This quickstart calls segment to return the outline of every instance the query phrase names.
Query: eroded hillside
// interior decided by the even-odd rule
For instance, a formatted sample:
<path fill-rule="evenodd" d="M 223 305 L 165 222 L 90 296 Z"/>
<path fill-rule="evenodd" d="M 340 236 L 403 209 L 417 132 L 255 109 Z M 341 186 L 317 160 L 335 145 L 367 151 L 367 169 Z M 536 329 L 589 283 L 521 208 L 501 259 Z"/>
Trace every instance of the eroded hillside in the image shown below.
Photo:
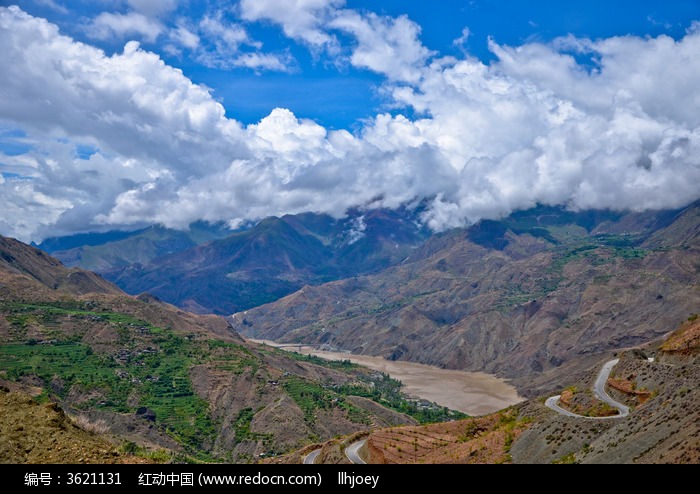
<path fill-rule="evenodd" d="M 544 210 L 498 222 L 483 222 L 472 229 L 452 231 L 432 238 L 407 260 L 378 274 L 307 287 L 276 302 L 233 315 L 234 327 L 244 335 L 284 342 L 300 342 L 325 348 L 430 364 L 447 368 L 486 371 L 511 379 L 522 394 L 533 397 L 556 387 L 561 375 L 583 372 L 601 356 L 617 349 L 642 344 L 660 337 L 700 305 L 700 208 L 697 204 L 677 213 L 632 214 L 613 217 L 563 216 L 560 211 Z"/>
<path fill-rule="evenodd" d="M 40 403 L 25 392 L 17 390 L 12 391 L 7 387 L 0 385 L 0 462 L 6 464 L 32 463 L 37 464 L 62 463 L 97 463 L 101 464 L 124 463 L 154 463 L 160 461 L 157 457 L 149 458 L 132 454 L 123 448 L 119 447 L 105 437 L 106 428 L 104 424 L 88 424 L 69 417 L 54 403 Z"/>
<path fill-rule="evenodd" d="M 597 463 L 618 464 L 643 463 L 700 464 L 700 347 L 697 342 L 700 331 L 700 322 L 696 316 L 692 316 L 666 339 L 620 352 L 605 386 L 610 395 L 630 408 L 630 414 L 624 418 L 614 411 L 600 412 L 605 409 L 592 391 L 593 383 L 605 359 L 592 366 L 581 377 L 561 376 L 562 392 L 570 395 L 559 404 L 566 410 L 587 415 L 582 417 L 566 416 L 545 406 L 546 396 L 529 400 L 492 414 L 439 424 L 404 426 L 379 429 L 361 436 L 345 437 L 324 444 L 318 458 L 318 462 L 337 463 L 351 463 L 343 453 L 345 447 L 360 438 L 367 441 L 361 449 L 362 458 L 368 463 L 389 464 L 428 464 L 513 463 L 536 464 L 567 463 Z M 307 449 L 279 458 L 277 462 L 300 463 L 311 450 Z"/>
<path fill-rule="evenodd" d="M 132 449 L 163 453 L 159 457 L 173 459 L 195 458 L 206 461 L 253 462 L 263 456 L 275 455 L 335 436 L 392 425 L 416 423 L 408 414 L 419 411 L 401 397 L 400 384 L 388 377 L 345 362 L 330 363 L 247 342 L 234 333 L 225 318 L 190 314 L 148 295 L 132 297 L 92 273 L 67 268 L 39 250 L 10 239 L 1 239 L 0 289 L 0 378 L 17 387 L 33 389 L 41 402 L 51 402 L 82 424 L 98 424 L 116 445 L 133 444 Z M 382 406 L 362 396 L 385 400 Z M 30 442 L 29 434 L 18 434 Z"/>
<path fill-rule="evenodd" d="M 536 422 L 512 446 L 513 461 L 521 463 L 538 463 L 556 461 L 586 463 L 700 463 L 700 346 L 698 342 L 700 323 L 695 316 L 691 316 L 667 339 L 619 353 L 620 360 L 608 381 L 608 394 L 631 408 L 630 416 L 624 418 L 584 419 L 562 416 L 542 408 L 539 402 L 531 402 L 523 406 L 522 414 L 532 414 Z M 576 390 L 575 394 L 584 395 L 583 401 L 594 401 L 589 390 L 593 377 L 582 381 L 570 383 Z"/>

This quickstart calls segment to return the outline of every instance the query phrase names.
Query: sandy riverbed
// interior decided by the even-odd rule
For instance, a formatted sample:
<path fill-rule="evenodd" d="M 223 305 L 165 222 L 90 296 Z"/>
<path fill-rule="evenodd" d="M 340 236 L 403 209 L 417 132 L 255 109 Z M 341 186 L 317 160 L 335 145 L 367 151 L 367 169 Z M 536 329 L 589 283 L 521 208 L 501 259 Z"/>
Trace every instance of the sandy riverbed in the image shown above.
<path fill-rule="evenodd" d="M 347 360 L 387 374 L 403 383 L 405 392 L 412 396 L 421 398 L 474 416 L 487 414 L 522 401 L 515 388 L 500 378 L 485 373 L 448 370 L 421 364 L 403 361 L 391 361 L 378 357 L 336 352 L 320 351 L 308 346 L 281 344 L 266 340 L 250 340 L 259 343 L 263 343 L 280 348 L 305 354 L 311 354 L 330 360 Z"/>

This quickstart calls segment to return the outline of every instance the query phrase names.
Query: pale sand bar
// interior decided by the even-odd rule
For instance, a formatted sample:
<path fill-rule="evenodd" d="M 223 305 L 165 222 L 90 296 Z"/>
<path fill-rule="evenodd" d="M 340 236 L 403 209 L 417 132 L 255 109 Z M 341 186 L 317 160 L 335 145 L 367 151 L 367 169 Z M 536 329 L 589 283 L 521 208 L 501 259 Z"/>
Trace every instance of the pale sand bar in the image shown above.
<path fill-rule="evenodd" d="M 514 387 L 501 379 L 485 373 L 443 369 L 427 365 L 403 361 L 390 361 L 380 357 L 316 350 L 312 347 L 288 344 L 282 344 L 267 340 L 250 340 L 258 343 L 262 343 L 279 348 L 304 354 L 310 354 L 330 360 L 347 360 L 387 374 L 403 383 L 403 391 L 413 397 L 421 398 L 455 410 L 461 411 L 472 416 L 484 415 L 523 401 Z"/>

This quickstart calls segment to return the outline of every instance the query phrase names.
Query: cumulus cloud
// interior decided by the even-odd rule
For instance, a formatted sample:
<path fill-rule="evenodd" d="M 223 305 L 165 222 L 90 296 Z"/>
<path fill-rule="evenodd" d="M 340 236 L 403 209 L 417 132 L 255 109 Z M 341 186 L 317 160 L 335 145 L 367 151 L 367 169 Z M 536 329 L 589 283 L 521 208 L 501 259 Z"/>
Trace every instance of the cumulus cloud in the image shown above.
<path fill-rule="evenodd" d="M 108 40 L 113 38 L 122 39 L 130 36 L 137 35 L 143 39 L 153 43 L 164 30 L 164 26 L 158 21 L 137 12 L 130 12 L 125 14 L 104 12 L 93 19 L 86 28 L 87 35 L 95 39 Z"/>
<path fill-rule="evenodd" d="M 700 160 L 688 153 L 698 145 L 700 63 L 690 62 L 700 46 L 700 37 L 693 31 L 679 42 L 663 36 L 655 39 L 620 37 L 593 42 L 565 37 L 550 44 L 530 44 L 515 48 L 490 44 L 499 59 L 488 67 L 477 60 L 466 59 L 443 64 L 433 63 L 413 89 L 396 88 L 394 97 L 431 117 L 413 122 L 417 134 L 448 154 L 451 164 L 462 174 L 457 195 L 442 194 L 427 218 L 435 226 L 503 214 L 536 203 L 567 204 L 575 208 L 643 209 L 681 206 L 699 197 L 696 185 L 700 176 Z M 584 65 L 576 61 L 575 55 L 585 54 L 591 62 Z"/>
<path fill-rule="evenodd" d="M 220 156 L 236 157 L 247 154 L 245 145 L 238 136 L 243 132 L 239 123 L 224 118 L 224 108 L 212 98 L 208 91 L 185 78 L 179 70 L 166 66 L 157 55 L 143 51 L 136 42 L 129 42 L 122 52 L 109 57 L 101 51 L 60 35 L 56 27 L 43 20 L 31 17 L 15 7 L 0 10 L 0 43 L 7 48 L 0 56 L 7 67 L 0 77 L 3 96 L 0 100 L 0 118 L 36 137 L 37 146 L 28 154 L 33 172 L 31 182 L 18 184 L 10 179 L 3 186 L 4 202 L 12 202 L 12 194 L 22 192 L 21 200 L 30 189 L 59 200 L 54 203 L 42 202 L 44 207 L 55 206 L 60 214 L 73 215 L 97 203 L 108 209 L 112 206 L 117 195 L 140 184 L 167 182 L 175 183 L 209 173 L 228 164 Z M 37 227 L 52 223 L 55 215 L 47 213 L 25 217 Z M 88 159 L 80 159 L 77 150 L 80 145 L 90 145 L 98 151 Z"/>
<path fill-rule="evenodd" d="M 416 71 L 433 53 L 422 45 L 419 40 L 421 28 L 406 16 L 396 17 L 380 16 L 372 12 L 361 13 L 351 9 L 344 9 L 345 0 L 296 0 L 285 2 L 273 0 L 241 0 L 240 6 L 241 18 L 247 21 L 267 21 L 280 26 L 287 37 L 304 43 L 316 53 L 323 50 L 337 58 L 335 63 L 341 63 L 346 57 L 353 66 L 366 69 L 383 74 L 394 80 L 415 82 Z M 350 36 L 354 41 L 352 46 L 343 50 L 335 33 Z"/>
<path fill-rule="evenodd" d="M 302 41 L 313 47 L 321 47 L 332 48 L 336 43 L 336 39 L 322 26 L 336 10 L 345 4 L 345 0 L 290 0 L 282 2 L 275 0 L 240 0 L 241 17 L 248 21 L 256 21 L 265 20 L 281 25 L 285 33 L 288 37 Z"/>
<path fill-rule="evenodd" d="M 419 41 L 420 27 L 406 16 L 395 18 L 377 15 L 371 12 L 363 15 L 351 10 L 339 12 L 330 24 L 331 27 L 351 34 L 357 40 L 350 59 L 354 66 L 368 69 L 387 76 L 392 80 L 416 83 L 421 69 L 432 52 L 423 46 Z"/>
<path fill-rule="evenodd" d="M 0 9 L 0 117 L 2 128 L 17 129 L 27 151 L 0 157 L 0 200 L 7 205 L 0 217 L 1 233 L 35 241 L 49 233 L 66 233 L 98 226 L 119 227 L 157 222 L 178 228 L 199 219 L 237 224 L 271 215 L 312 211 L 342 216 L 349 207 L 395 207 L 420 199 L 428 204 L 423 220 L 436 230 L 463 225 L 541 203 L 567 205 L 574 208 L 641 209 L 683 206 L 700 196 L 700 60 L 700 30 L 691 28 L 683 39 L 619 37 L 594 41 L 568 37 L 551 42 L 508 46 L 490 43 L 497 60 L 487 64 L 466 54 L 461 58 L 440 58 L 420 44 L 420 28 L 405 17 L 391 18 L 336 9 L 330 29 L 352 37 L 351 60 L 356 66 L 384 74 L 386 93 L 394 105 L 412 109 L 406 114 L 378 114 L 355 133 L 329 129 L 279 107 L 255 124 L 245 126 L 230 117 L 208 91 L 133 41 L 112 56 L 60 34 L 56 26 L 11 7 Z M 342 6 L 342 1 L 296 1 L 295 6 L 312 13 Z M 321 30 L 320 25 L 301 15 L 290 35 L 311 43 L 301 27 Z M 247 10 L 249 18 L 275 20 L 269 10 Z M 230 43 L 247 43 L 244 32 L 233 30 Z"/>

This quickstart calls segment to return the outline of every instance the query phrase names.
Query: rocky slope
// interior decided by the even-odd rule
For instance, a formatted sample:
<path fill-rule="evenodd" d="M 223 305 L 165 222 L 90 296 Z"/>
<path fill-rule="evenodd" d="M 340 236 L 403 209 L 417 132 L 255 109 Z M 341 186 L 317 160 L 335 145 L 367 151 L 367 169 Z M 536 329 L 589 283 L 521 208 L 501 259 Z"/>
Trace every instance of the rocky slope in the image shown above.
<path fill-rule="evenodd" d="M 450 368 L 485 371 L 511 379 L 525 396 L 536 396 L 558 385 L 559 376 L 585 371 L 601 354 L 656 339 L 700 305 L 700 205 L 694 204 L 683 210 L 633 214 L 573 213 L 547 207 L 520 213 L 499 222 L 487 221 L 466 230 L 456 230 L 431 238 L 407 260 L 377 274 L 306 287 L 278 301 L 233 315 L 233 326 L 244 335 L 283 342 L 300 342 L 359 353 L 420 362 Z"/>
<path fill-rule="evenodd" d="M 515 463 L 548 463 L 554 461 L 584 463 L 651 463 L 700 464 L 700 327 L 700 322 L 694 315 L 666 340 L 653 342 L 640 348 L 627 350 L 619 354 L 620 362 L 616 365 L 608 382 L 608 394 L 632 408 L 627 418 L 595 419 L 564 417 L 542 407 L 540 402 L 528 402 L 521 407 L 521 415 L 533 417 L 533 425 L 514 442 L 510 452 Z M 590 386 L 594 378 L 595 371 L 586 380 L 570 382 L 580 394 L 585 394 L 590 401 Z"/>
<path fill-rule="evenodd" d="M 0 458 L 2 464 L 44 464 L 95 463 L 104 464 L 127 463 L 155 463 L 155 460 L 131 454 L 118 447 L 104 436 L 103 430 L 93 426 L 90 432 L 90 425 L 76 423 L 69 417 L 54 403 L 39 403 L 28 394 L 20 391 L 11 391 L 6 387 L 0 387 Z"/>
<path fill-rule="evenodd" d="M 617 464 L 645 463 L 698 464 L 700 459 L 700 347 L 697 343 L 700 332 L 700 323 L 688 321 L 678 331 L 676 335 L 661 345 L 658 341 L 641 348 L 625 351 L 618 355 L 620 360 L 608 382 L 608 393 L 632 408 L 629 417 L 604 419 L 565 417 L 543 406 L 544 397 L 528 401 L 495 414 L 443 424 L 419 427 L 409 426 L 374 431 L 369 435 L 366 457 L 370 463 L 523 463 L 530 464 L 563 463 L 594 463 Z M 594 410 L 598 405 L 590 390 L 601 362 L 582 380 L 572 380 L 562 376 L 562 380 Z M 675 344 L 679 340 L 683 341 L 679 349 Z"/>
<path fill-rule="evenodd" d="M 700 464 L 700 320 L 694 314 L 667 338 L 603 357 L 579 376 L 560 375 L 561 388 L 556 392 L 569 395 L 563 406 L 598 418 L 564 416 L 544 406 L 546 395 L 529 400 L 492 414 L 444 423 L 419 426 L 413 425 L 377 429 L 367 433 L 334 439 L 321 445 L 322 449 L 317 461 L 321 463 L 350 463 L 339 451 L 360 437 L 367 439 L 362 454 L 367 463 L 384 464 L 438 464 L 503 463 L 534 464 L 567 463 L 644 464 Z M 594 396 L 590 388 L 606 358 L 620 359 L 607 382 L 607 393 L 630 407 L 630 414 L 623 418 L 616 417 L 600 418 L 601 403 Z M 275 463 L 301 463 L 310 448 L 274 459 Z"/>
<path fill-rule="evenodd" d="M 311 442 L 388 425 L 415 423 L 413 418 L 352 394 L 385 383 L 395 386 L 388 378 L 344 362 L 319 366 L 320 361 L 301 356 L 294 358 L 283 351 L 246 342 L 235 333 L 223 317 L 190 314 L 148 295 L 129 296 L 95 274 L 66 267 L 43 252 L 11 239 L 0 238 L 0 379 L 17 390 L 32 391 L 39 401 L 57 404 L 50 409 L 63 412 L 91 430 L 98 426 L 112 441 L 169 461 L 191 458 L 207 461 L 249 462 L 262 456 L 292 450 Z M 12 446 L 0 460 L 37 461 L 60 457 L 21 455 L 21 450 L 35 450 L 32 429 L 39 424 L 13 422 Z M 85 461 L 103 460 L 105 455 L 91 455 Z M 113 450 L 103 448 L 110 459 Z"/>
<path fill-rule="evenodd" d="M 112 231 L 101 233 L 88 233 L 48 238 L 35 246 L 58 259 L 66 266 L 77 267 L 103 274 L 117 271 L 134 264 L 145 265 L 162 257 L 189 249 L 203 243 L 228 236 L 233 232 L 223 223 L 211 224 L 204 222 L 194 222 L 185 230 L 175 230 L 156 225 L 133 231 Z"/>
<path fill-rule="evenodd" d="M 39 249 L 31 248 L 16 240 L 0 236 L 0 271 L 4 274 L 0 281 L 1 295 L 4 299 L 10 296 L 28 298 L 45 296 L 50 298 L 60 294 L 67 296 L 74 295 L 81 295 L 86 293 L 117 294 L 122 292 L 116 287 L 93 273 L 77 269 L 67 269 L 56 259 L 48 255 Z"/>

